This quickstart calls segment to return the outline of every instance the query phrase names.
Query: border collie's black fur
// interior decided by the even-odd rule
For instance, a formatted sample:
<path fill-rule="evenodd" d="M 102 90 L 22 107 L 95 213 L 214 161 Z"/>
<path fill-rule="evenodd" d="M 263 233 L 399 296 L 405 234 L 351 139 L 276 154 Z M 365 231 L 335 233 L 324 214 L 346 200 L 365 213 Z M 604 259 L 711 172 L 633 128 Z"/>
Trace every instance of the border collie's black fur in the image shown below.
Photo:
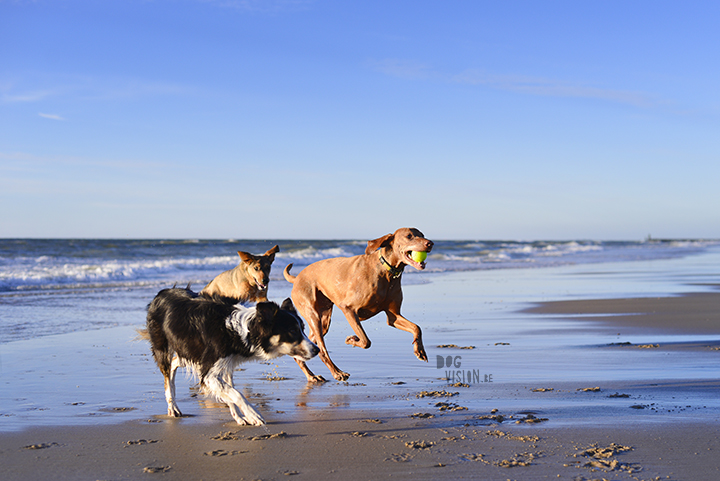
<path fill-rule="evenodd" d="M 182 415 L 175 401 L 175 372 L 178 367 L 186 367 L 199 377 L 200 385 L 219 400 L 229 405 L 232 416 L 240 424 L 264 425 L 264 419 L 233 386 L 233 371 L 238 364 L 250 360 L 267 360 L 286 354 L 301 360 L 309 360 L 320 351 L 304 334 L 302 320 L 297 314 L 290 299 L 286 299 L 280 308 L 275 302 L 262 302 L 250 308 L 238 304 L 234 305 L 199 296 L 188 288 L 171 288 L 160 291 L 148 306 L 147 329 L 153 355 L 165 381 L 165 393 L 168 404 L 168 415 L 178 417 Z"/>

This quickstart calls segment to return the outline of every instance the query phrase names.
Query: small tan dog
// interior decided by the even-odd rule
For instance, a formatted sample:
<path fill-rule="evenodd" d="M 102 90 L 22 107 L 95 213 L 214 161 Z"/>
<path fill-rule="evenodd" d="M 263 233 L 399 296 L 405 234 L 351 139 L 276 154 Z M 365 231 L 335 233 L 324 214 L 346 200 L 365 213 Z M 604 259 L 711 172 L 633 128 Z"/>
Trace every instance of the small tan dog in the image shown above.
<path fill-rule="evenodd" d="M 422 271 L 425 267 L 425 259 L 433 246 L 433 242 L 425 238 L 419 230 L 412 228 L 401 228 L 391 234 L 369 241 L 364 254 L 352 257 L 340 257 L 321 260 L 306 267 L 296 276 L 290 275 L 291 263 L 284 269 L 284 278 L 294 284 L 291 296 L 297 310 L 308 323 L 311 340 L 320 348 L 320 357 L 337 381 L 345 381 L 351 375 L 340 370 L 330 359 L 323 337 L 329 330 L 333 306 L 337 306 L 344 314 L 356 335 L 347 337 L 346 344 L 367 349 L 371 343 L 360 323 L 384 311 L 390 326 L 412 333 L 415 356 L 427 362 L 420 328 L 400 314 L 402 300 L 401 277 L 406 264 Z M 310 382 L 325 382 L 323 377 L 314 375 L 304 361 L 296 360 Z"/>
<path fill-rule="evenodd" d="M 238 251 L 241 261 L 236 267 L 220 274 L 201 290 L 200 295 L 207 297 L 218 297 L 236 302 L 266 302 L 271 266 L 279 249 L 279 245 L 275 246 L 262 255 L 257 256 L 246 252 Z"/>

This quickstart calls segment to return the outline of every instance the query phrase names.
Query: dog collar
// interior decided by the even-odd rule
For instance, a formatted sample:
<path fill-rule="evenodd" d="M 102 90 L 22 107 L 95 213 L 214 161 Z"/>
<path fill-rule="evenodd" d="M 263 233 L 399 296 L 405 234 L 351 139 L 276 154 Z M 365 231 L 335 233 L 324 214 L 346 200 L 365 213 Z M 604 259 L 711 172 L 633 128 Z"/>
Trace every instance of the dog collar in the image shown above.
<path fill-rule="evenodd" d="M 391 265 L 384 257 L 380 251 L 379 255 L 380 263 L 390 272 L 393 279 L 397 279 L 402 275 L 403 271 L 403 267 L 397 268 Z"/>

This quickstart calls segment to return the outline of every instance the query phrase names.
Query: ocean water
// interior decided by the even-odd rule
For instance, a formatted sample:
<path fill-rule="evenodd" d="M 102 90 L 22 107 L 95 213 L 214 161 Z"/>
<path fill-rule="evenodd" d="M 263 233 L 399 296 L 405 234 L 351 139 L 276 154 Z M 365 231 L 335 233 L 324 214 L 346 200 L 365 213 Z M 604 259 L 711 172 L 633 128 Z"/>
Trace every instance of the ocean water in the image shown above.
<path fill-rule="evenodd" d="M 291 286 L 282 278 L 282 269 L 292 262 L 294 274 L 313 262 L 330 257 L 359 255 L 364 252 L 366 240 L 156 240 L 76 239 L 0 239 L 0 344 L 43 336 L 143 323 L 145 307 L 157 291 L 175 284 L 199 290 L 219 273 L 235 266 L 239 260 L 237 250 L 260 254 L 277 244 L 281 247 L 272 269 L 269 297 L 275 299 L 289 296 Z M 636 242 L 571 241 L 556 242 L 550 241 L 437 241 L 428 261 L 428 268 L 421 273 L 407 268 L 403 281 L 404 285 L 432 282 L 433 278 L 450 272 L 499 269 L 535 268 L 684 258 L 701 254 L 720 245 L 720 240 L 647 240 Z"/>

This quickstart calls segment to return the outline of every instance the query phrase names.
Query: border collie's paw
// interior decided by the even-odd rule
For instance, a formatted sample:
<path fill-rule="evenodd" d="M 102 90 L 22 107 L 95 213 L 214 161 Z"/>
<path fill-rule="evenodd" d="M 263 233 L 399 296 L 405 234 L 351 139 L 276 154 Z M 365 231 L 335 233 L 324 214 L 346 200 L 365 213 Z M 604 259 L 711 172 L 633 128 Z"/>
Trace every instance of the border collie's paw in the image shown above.
<path fill-rule="evenodd" d="M 254 425 L 256 426 L 265 425 L 265 420 L 252 406 L 248 405 L 240 407 L 242 410 L 242 414 L 235 415 L 235 412 L 232 412 L 233 416 L 238 424 L 243 425 Z"/>

